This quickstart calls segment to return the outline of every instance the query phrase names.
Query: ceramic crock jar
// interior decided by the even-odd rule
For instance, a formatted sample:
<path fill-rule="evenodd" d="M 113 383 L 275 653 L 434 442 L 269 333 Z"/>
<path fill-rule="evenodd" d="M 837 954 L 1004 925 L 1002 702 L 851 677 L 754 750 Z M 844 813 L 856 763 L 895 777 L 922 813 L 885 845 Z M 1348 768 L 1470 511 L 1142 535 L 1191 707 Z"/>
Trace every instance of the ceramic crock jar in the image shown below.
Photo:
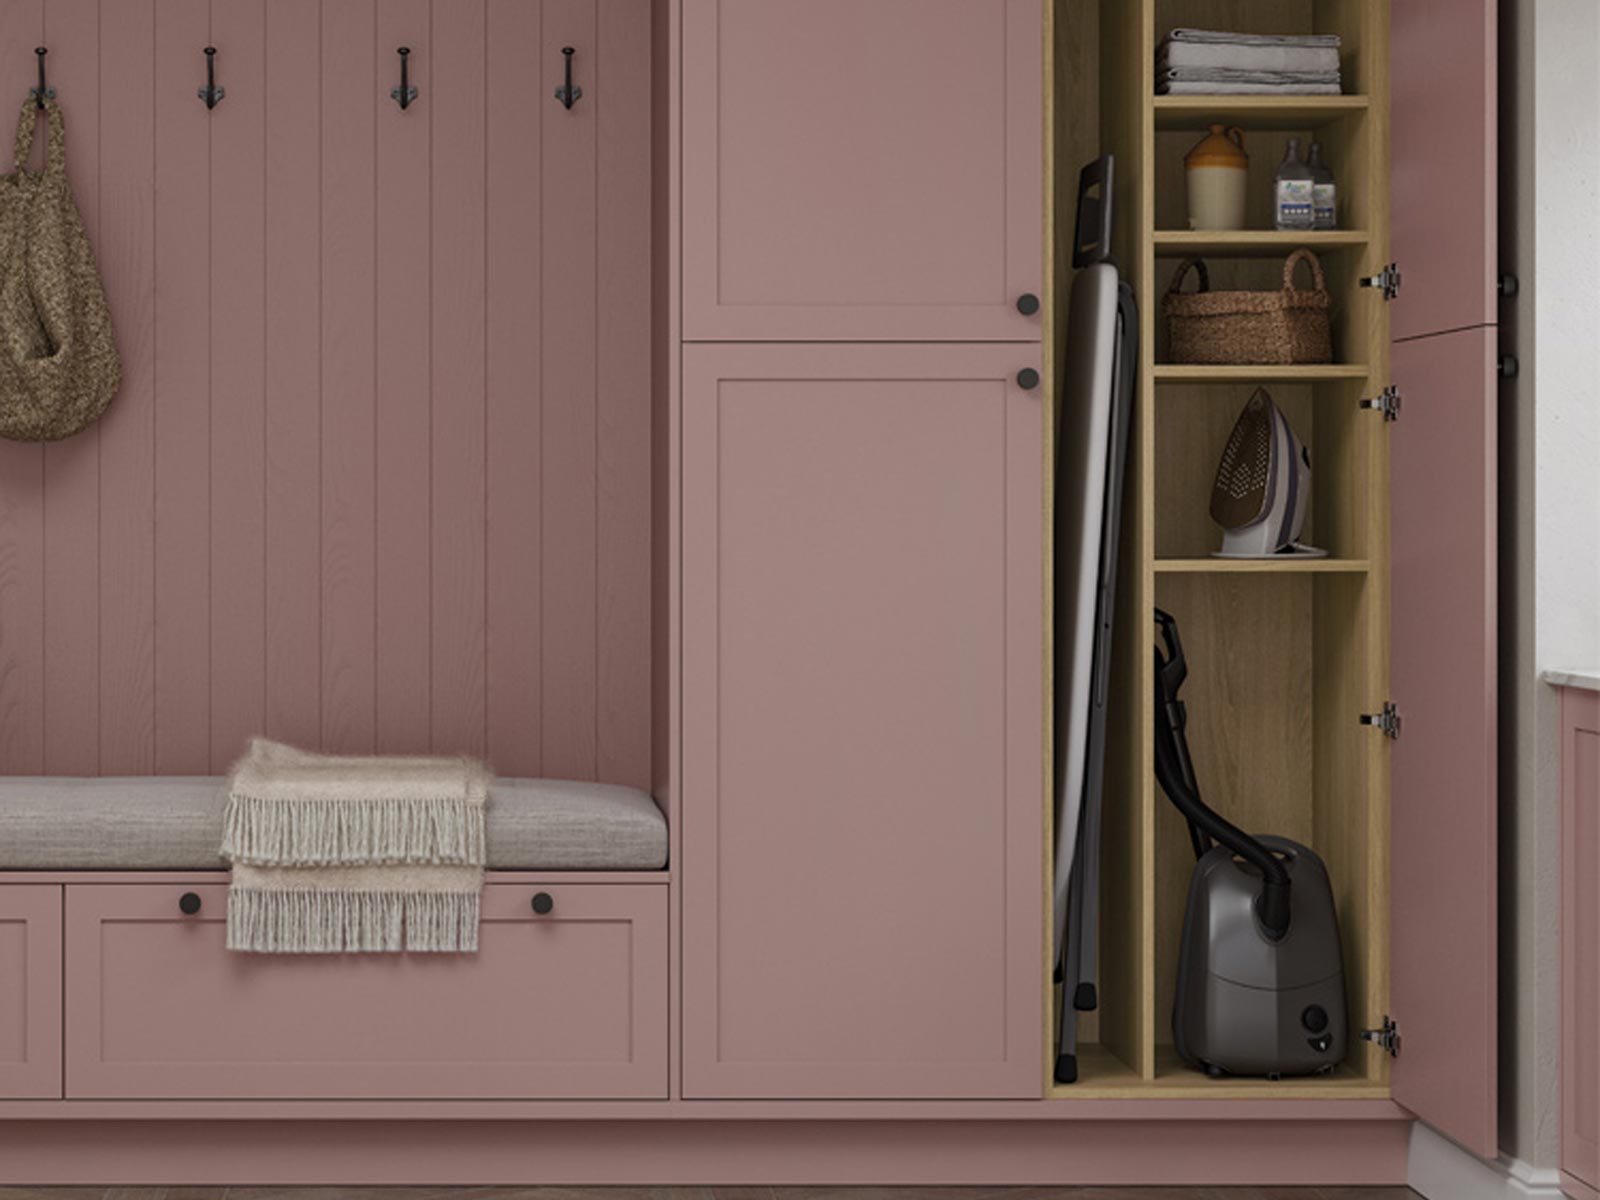
<path fill-rule="evenodd" d="M 1249 159 L 1243 148 L 1243 130 L 1212 123 L 1208 135 L 1193 147 L 1185 157 L 1190 228 L 1196 230 L 1239 230 L 1244 229 Z"/>

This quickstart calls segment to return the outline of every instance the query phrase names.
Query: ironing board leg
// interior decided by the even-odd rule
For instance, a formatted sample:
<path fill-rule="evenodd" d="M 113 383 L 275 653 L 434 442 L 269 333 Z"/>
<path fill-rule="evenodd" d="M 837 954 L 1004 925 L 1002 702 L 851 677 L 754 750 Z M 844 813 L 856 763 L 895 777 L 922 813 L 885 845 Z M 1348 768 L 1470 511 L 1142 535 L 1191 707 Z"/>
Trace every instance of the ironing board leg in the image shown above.
<path fill-rule="evenodd" d="M 1094 794 L 1086 795 L 1079 838 L 1075 851 L 1078 860 L 1077 873 L 1083 881 L 1078 901 L 1078 914 L 1070 924 L 1079 946 L 1080 959 L 1077 989 L 1070 995 L 1070 1002 L 1079 1011 L 1094 1011 L 1098 1006 L 1097 988 L 1098 974 L 1098 904 L 1100 888 L 1102 823 L 1102 798 L 1097 788 Z"/>
<path fill-rule="evenodd" d="M 1062 955 L 1062 984 L 1060 996 L 1058 1050 L 1054 1072 L 1057 1083 L 1072 1083 L 1077 1077 L 1077 1011 L 1073 1003 L 1081 978 L 1083 966 L 1082 948 L 1083 942 L 1079 923 L 1082 919 L 1084 878 L 1083 813 L 1079 812 L 1080 830 L 1074 853 L 1068 889 L 1066 924 Z"/>

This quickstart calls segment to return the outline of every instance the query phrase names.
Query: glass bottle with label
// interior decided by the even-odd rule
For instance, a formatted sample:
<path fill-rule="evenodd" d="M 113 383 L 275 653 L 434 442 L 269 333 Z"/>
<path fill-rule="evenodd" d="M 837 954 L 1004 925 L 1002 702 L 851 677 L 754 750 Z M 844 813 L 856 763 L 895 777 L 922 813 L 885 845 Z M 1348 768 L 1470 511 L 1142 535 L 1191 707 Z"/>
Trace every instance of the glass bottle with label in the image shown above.
<path fill-rule="evenodd" d="M 1315 226 L 1314 193 L 1314 180 L 1311 168 L 1302 160 L 1300 139 L 1292 136 L 1288 141 L 1285 156 L 1276 173 L 1274 208 L 1274 227 L 1279 230 L 1312 230 Z"/>
<path fill-rule="evenodd" d="M 1337 211 L 1337 190 L 1333 171 L 1323 162 L 1321 143 L 1311 142 L 1307 164 L 1313 175 L 1313 194 L 1314 228 L 1318 230 L 1332 230 L 1338 228 Z"/>

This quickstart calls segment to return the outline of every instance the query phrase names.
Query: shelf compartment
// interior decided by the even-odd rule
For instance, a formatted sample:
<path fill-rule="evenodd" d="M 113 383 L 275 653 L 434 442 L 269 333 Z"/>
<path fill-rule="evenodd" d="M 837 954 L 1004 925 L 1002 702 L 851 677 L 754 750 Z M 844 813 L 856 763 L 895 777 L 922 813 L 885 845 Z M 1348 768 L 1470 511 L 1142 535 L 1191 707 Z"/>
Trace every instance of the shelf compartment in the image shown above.
<path fill-rule="evenodd" d="M 1346 381 L 1320 384 L 1272 383 L 1271 396 L 1311 455 L 1313 485 L 1301 540 L 1328 551 L 1330 558 L 1231 560 L 1211 557 L 1222 544 L 1222 533 L 1208 513 L 1217 465 L 1240 412 L 1255 389 L 1254 384 L 1166 386 L 1159 391 L 1153 413 L 1155 428 L 1154 491 L 1155 524 L 1154 567 L 1156 575 L 1314 575 L 1366 573 L 1375 535 L 1369 525 L 1374 439 L 1385 436 L 1379 416 L 1358 406 L 1362 385 Z"/>
<path fill-rule="evenodd" d="M 1314 849 L 1326 862 L 1338 911 L 1347 999 L 1349 1050 L 1340 1074 L 1280 1081 L 1284 1094 L 1314 1094 L 1343 1080 L 1367 1096 L 1387 1082 L 1387 1057 L 1358 1039 L 1356 1031 L 1379 1024 L 1387 985 L 1387 890 L 1379 778 L 1384 767 L 1384 740 L 1358 721 L 1382 696 L 1374 668 L 1379 646 L 1376 591 L 1366 575 L 1349 574 L 1241 576 L 1168 574 L 1156 578 L 1156 604 L 1177 617 L 1191 671 L 1183 693 L 1197 781 L 1204 796 L 1224 816 L 1248 831 L 1292 838 Z M 1157 787 L 1155 794 L 1155 943 L 1156 1081 L 1194 1087 L 1196 1095 L 1227 1095 L 1229 1086 L 1259 1091 L 1263 1080 L 1210 1080 L 1177 1062 L 1167 1021 L 1172 1007 L 1181 930 L 1194 858 L 1184 820 Z"/>
<path fill-rule="evenodd" d="M 1190 96 L 1154 96 L 1155 129 L 1159 131 L 1203 131 L 1209 123 L 1219 122 L 1264 131 L 1294 131 L 1317 128 L 1368 111 L 1371 102 L 1366 95 L 1346 95 L 1328 96 Z"/>
<path fill-rule="evenodd" d="M 1144 1079 L 1114 1052 L 1103 1044 L 1081 1042 L 1078 1049 L 1078 1080 L 1071 1084 L 1050 1083 L 1048 1091 L 1052 1098 L 1086 1100 L 1100 1100 L 1139 1094 L 1141 1089 L 1149 1088 L 1154 1081 Z"/>
<path fill-rule="evenodd" d="M 1323 558 L 1290 557 L 1270 559 L 1168 558 L 1155 560 L 1154 568 L 1157 574 L 1175 574 L 1291 575 L 1314 574 L 1367 574 L 1371 568 L 1368 560 L 1333 557 Z"/>
<path fill-rule="evenodd" d="M 1370 235 L 1360 230 L 1285 231 L 1274 230 L 1196 231 L 1177 229 L 1162 229 L 1153 233 L 1156 257 L 1257 257 L 1282 259 L 1299 247 L 1307 247 L 1321 254 L 1334 250 L 1366 246 Z"/>

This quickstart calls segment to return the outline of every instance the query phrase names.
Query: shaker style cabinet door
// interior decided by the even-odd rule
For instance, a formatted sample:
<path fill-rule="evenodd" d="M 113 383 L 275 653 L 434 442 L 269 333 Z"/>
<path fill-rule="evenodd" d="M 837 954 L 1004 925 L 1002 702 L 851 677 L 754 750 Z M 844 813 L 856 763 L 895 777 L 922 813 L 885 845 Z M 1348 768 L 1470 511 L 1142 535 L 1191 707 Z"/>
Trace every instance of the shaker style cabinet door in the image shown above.
<path fill-rule="evenodd" d="M 1600 855 L 1600 692 L 1565 688 L 1562 693 L 1561 789 L 1562 793 L 1561 1030 L 1560 1163 L 1569 1196 L 1593 1198 L 1600 1189 L 1600 875 L 1593 867 Z"/>
<path fill-rule="evenodd" d="M 29 1099 L 57 1099 L 61 1097 L 62 1027 L 61 1020 L 62 890 L 56 885 L 0 885 L 0 1100 Z"/>
<path fill-rule="evenodd" d="M 767 0 L 756 3 L 686 0 L 683 5 L 683 327 L 686 340 L 1039 340 L 1041 314 L 1021 297 L 1042 294 L 1042 12 L 1040 0 Z"/>
<path fill-rule="evenodd" d="M 1042 394 L 1017 382 L 1018 371 L 1039 366 L 1035 346 L 687 346 L 683 360 L 683 1095 L 692 1098 L 1032 1097 L 1039 1095 L 1042 980 Z"/>
<path fill-rule="evenodd" d="M 1400 417 L 1391 425 L 1392 531 L 1391 691 L 1403 722 L 1391 753 L 1391 1009 L 1403 1042 L 1390 1074 L 1395 1100 L 1462 1145 L 1489 1158 L 1497 1152 L 1497 895 L 1496 458 L 1495 387 L 1496 330 L 1483 328 L 1397 343 L 1392 353 L 1393 378 L 1405 399 Z"/>
<path fill-rule="evenodd" d="M 257 955 L 225 949 L 225 885 L 69 884 L 66 890 L 66 1095 L 72 1100 L 201 1099 L 664 1099 L 667 1092 L 667 917 L 665 888 L 646 885 L 496 883 L 484 887 L 479 950 L 473 954 Z M 185 892 L 200 900 L 198 909 L 181 906 Z M 540 890 L 551 899 L 544 909 L 532 907 Z"/>
<path fill-rule="evenodd" d="M 1496 176 L 1497 0 L 1407 0 L 1391 5 L 1390 78 L 1393 119 L 1391 252 L 1405 279 L 1391 310 L 1391 380 L 1405 402 L 1390 426 L 1391 685 L 1388 693 L 1403 721 L 1391 753 L 1391 972 L 1389 1008 L 1402 1040 L 1390 1074 L 1394 1100 L 1466 1148 L 1491 1159 L 1498 1151 L 1497 959 L 1497 439 Z M 1442 206 L 1433 200 L 1443 193 L 1460 201 Z"/>

